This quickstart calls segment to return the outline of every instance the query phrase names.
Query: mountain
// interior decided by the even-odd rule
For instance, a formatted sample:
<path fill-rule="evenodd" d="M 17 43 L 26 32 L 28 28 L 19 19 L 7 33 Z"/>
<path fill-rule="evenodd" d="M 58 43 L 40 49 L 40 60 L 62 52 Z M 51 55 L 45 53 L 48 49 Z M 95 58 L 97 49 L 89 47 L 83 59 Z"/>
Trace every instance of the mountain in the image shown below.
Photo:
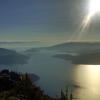
<path fill-rule="evenodd" d="M 52 57 L 55 57 L 60 58 L 66 60 L 72 61 L 73 64 L 77 64 L 88 65 L 86 64 L 95 65 L 100 65 L 100 51 L 94 51 L 96 50 L 88 52 L 81 53 L 77 55 L 63 54 L 57 54 Z"/>
<path fill-rule="evenodd" d="M 28 56 L 18 53 L 15 51 L 7 49 L 1 48 L 0 49 L 0 63 L 1 65 L 5 65 L 18 64 L 24 64 L 28 62 L 26 61 L 30 58 Z"/>
<path fill-rule="evenodd" d="M 95 43 L 81 43 L 83 42 L 79 43 L 77 42 L 73 42 L 71 43 L 66 43 L 53 46 L 48 49 L 50 50 L 54 50 L 63 51 L 66 53 L 62 54 L 57 54 L 52 57 L 55 57 L 60 58 L 65 60 L 69 60 L 72 61 L 73 64 L 88 64 L 99 65 L 100 63 L 100 44 L 99 42 Z"/>
<path fill-rule="evenodd" d="M 57 50 L 61 51 L 74 52 L 80 52 L 80 50 L 87 50 L 85 51 L 89 50 L 100 49 L 100 43 L 98 42 L 90 43 L 92 42 L 71 42 L 67 43 L 64 43 L 52 46 L 47 49 L 52 50 Z"/>
<path fill-rule="evenodd" d="M 39 52 L 41 50 L 54 50 L 64 52 L 71 53 L 75 53 L 86 52 L 92 50 L 99 50 L 100 48 L 100 43 L 98 42 L 93 42 L 95 43 L 89 42 L 67 42 L 69 43 L 64 43 L 60 44 L 47 47 L 33 48 L 29 49 L 25 51 L 26 53 Z"/>
<path fill-rule="evenodd" d="M 88 64 L 95 65 L 100 65 L 100 50 L 99 52 L 97 51 L 98 52 L 94 51 L 89 53 L 84 53 L 77 56 L 73 58 L 73 63 L 76 64 L 86 64 L 84 65 Z"/>

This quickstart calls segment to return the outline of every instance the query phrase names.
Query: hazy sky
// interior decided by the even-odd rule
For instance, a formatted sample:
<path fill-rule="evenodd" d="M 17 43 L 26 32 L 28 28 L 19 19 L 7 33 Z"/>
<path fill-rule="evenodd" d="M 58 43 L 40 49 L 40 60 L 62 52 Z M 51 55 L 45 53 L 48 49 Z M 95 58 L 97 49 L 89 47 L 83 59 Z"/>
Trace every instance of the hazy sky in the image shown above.
<path fill-rule="evenodd" d="M 84 17 L 87 13 L 88 5 L 88 1 L 90 0 L 0 0 L 0 40 L 3 41 L 26 41 L 30 40 L 35 41 L 43 41 L 51 43 L 54 42 L 63 42 L 68 40 L 75 32 L 80 25 Z M 87 29 L 87 34 L 85 33 L 81 39 L 82 40 L 99 40 L 100 38 L 100 19 L 98 14 L 95 18 L 93 18 L 90 26 L 88 30 Z"/>

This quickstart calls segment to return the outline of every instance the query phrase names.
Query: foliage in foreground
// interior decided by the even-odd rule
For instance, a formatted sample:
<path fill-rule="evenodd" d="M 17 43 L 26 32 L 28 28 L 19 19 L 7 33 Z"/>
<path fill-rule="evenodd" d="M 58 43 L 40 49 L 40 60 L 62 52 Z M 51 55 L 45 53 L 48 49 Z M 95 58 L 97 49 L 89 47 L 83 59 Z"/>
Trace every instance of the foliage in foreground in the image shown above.
<path fill-rule="evenodd" d="M 8 70 L 4 70 L 0 72 L 0 100 L 73 100 L 71 99 L 72 98 L 68 99 L 68 91 L 65 92 L 67 93 L 63 93 L 61 90 L 61 97 L 59 98 L 55 98 L 55 99 L 50 97 L 50 96 L 44 94 L 40 87 L 37 86 L 33 83 L 32 82 L 28 75 L 29 74 L 20 74 L 13 72 L 9 72 Z"/>
<path fill-rule="evenodd" d="M 23 74 L 21 75 L 20 73 L 20 75 L 14 72 L 10 72 L 6 70 L 4 71 L 2 72 L 4 73 L 0 73 L 0 100 L 51 100 L 53 99 L 43 93 L 43 91 L 39 88 L 41 87 L 38 87 L 33 83 L 31 81 L 29 77 L 28 78 L 28 74 Z M 11 77 L 12 76 L 14 77 Z"/>

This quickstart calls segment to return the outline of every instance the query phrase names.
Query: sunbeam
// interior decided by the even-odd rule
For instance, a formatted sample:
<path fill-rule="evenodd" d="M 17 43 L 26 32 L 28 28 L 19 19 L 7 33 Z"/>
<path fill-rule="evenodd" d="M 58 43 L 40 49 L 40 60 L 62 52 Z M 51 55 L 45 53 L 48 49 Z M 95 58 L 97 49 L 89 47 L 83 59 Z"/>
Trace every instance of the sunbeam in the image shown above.
<path fill-rule="evenodd" d="M 85 32 L 88 28 L 90 24 L 92 17 L 94 17 L 96 13 L 97 14 L 100 10 L 100 0 L 89 0 L 88 12 L 86 16 L 84 17 L 82 22 L 80 26 L 76 31 L 72 37 L 71 37 L 70 41 L 74 41 L 73 40 L 77 41 L 81 39 L 81 37 L 85 34 L 84 30 Z"/>

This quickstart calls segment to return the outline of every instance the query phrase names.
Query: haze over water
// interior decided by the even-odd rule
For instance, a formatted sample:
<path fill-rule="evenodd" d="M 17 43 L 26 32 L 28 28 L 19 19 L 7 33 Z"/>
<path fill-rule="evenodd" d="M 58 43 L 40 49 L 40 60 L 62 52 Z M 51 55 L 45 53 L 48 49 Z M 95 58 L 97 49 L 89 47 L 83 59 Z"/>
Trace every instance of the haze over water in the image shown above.
<path fill-rule="evenodd" d="M 76 86 L 73 90 L 73 94 L 75 98 L 81 98 L 78 100 L 100 100 L 100 65 L 79 65 L 71 64 L 73 63 L 69 60 L 66 60 L 55 57 L 52 57 L 56 54 L 68 54 L 68 52 L 62 52 L 54 50 L 39 50 L 41 51 L 31 53 L 31 57 L 27 64 L 23 65 L 11 65 L 3 66 L 5 65 L 0 65 L 0 69 L 8 69 L 13 70 L 18 72 L 22 72 L 33 73 L 39 76 L 40 78 L 40 80 L 36 82 L 38 86 L 39 86 L 43 89 L 45 93 L 51 96 L 56 97 L 57 94 L 59 97 L 61 89 L 66 90 L 67 86 L 73 87 L 71 86 Z M 16 45 L 15 48 L 12 48 L 15 50 L 22 53 L 24 49 L 25 51 L 27 48 L 22 49 L 22 47 L 20 51 L 20 45 L 16 50 Z"/>
<path fill-rule="evenodd" d="M 31 55 L 31 57 L 29 61 L 28 60 L 28 64 L 22 65 L 12 65 L 4 66 L 0 65 L 0 69 L 7 69 L 14 70 L 18 72 L 31 73 L 33 73 L 39 76 L 40 78 L 40 79 L 37 83 L 44 91 L 47 94 L 51 96 L 55 96 L 54 97 L 57 95 L 59 96 L 61 89 L 67 88 L 66 87 L 67 83 L 70 83 L 71 82 L 71 78 L 70 73 L 72 72 L 70 72 L 72 68 L 71 67 L 72 65 L 70 61 L 65 61 L 65 60 L 53 57 L 53 55 L 57 54 L 58 53 L 60 52 L 54 51 L 42 50 L 39 52 L 33 52 Z M 19 47 L 17 50 L 15 47 L 16 51 L 20 52 Z M 22 53 L 22 50 L 21 51 Z"/>

